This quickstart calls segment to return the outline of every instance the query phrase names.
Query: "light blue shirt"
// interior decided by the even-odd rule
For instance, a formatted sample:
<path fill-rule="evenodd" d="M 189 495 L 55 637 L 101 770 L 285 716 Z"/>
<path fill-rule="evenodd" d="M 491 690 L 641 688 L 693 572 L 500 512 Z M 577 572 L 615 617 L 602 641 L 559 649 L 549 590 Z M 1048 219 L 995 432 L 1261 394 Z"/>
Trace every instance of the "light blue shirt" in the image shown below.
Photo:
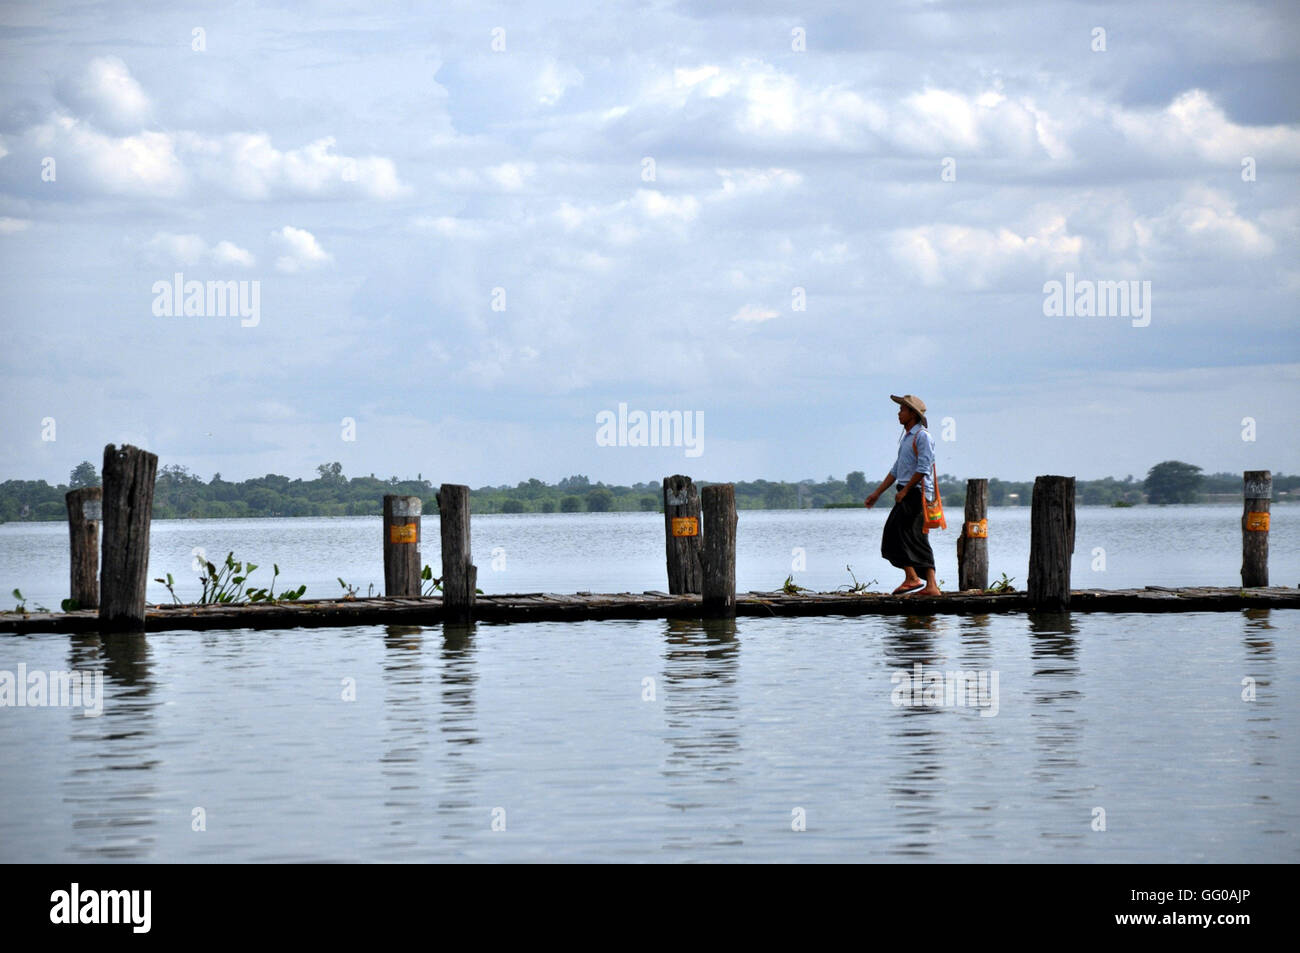
<path fill-rule="evenodd" d="M 918 422 L 900 438 L 897 460 L 891 472 L 900 488 L 908 482 L 915 473 L 920 472 L 925 474 L 922 482 L 924 495 L 929 500 L 933 500 L 935 494 L 932 470 L 935 460 L 933 441 L 927 430 Z M 915 438 L 916 450 L 913 450 L 913 438 Z"/>

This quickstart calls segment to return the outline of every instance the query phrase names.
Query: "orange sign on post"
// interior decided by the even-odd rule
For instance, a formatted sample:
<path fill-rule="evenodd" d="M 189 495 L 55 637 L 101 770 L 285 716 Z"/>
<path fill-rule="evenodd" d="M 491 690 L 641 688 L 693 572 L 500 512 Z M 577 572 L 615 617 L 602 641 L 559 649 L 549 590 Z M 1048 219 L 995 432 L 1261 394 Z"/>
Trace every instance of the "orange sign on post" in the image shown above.
<path fill-rule="evenodd" d="M 1251 531 L 1261 531 L 1265 532 L 1269 531 L 1270 525 L 1270 513 L 1266 512 L 1250 512 L 1246 514 L 1246 530 Z"/>
<path fill-rule="evenodd" d="M 410 523 L 408 524 L 395 524 L 390 526 L 390 542 L 396 544 L 419 543 L 419 523 Z"/>
<path fill-rule="evenodd" d="M 698 517 L 672 517 L 672 533 L 673 537 L 694 537 L 699 535 L 698 521 Z"/>

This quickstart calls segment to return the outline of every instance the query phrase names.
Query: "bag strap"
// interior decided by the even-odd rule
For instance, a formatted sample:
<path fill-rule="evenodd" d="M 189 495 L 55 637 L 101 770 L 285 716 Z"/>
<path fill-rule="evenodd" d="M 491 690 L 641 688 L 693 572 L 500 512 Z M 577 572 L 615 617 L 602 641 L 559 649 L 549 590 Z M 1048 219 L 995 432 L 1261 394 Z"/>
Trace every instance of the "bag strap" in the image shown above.
<path fill-rule="evenodd" d="M 939 487 L 939 482 L 937 478 L 937 464 L 932 464 L 933 483 L 936 491 L 935 501 L 941 504 L 941 497 Z M 917 435 L 913 436 L 913 446 L 914 456 L 918 455 L 917 444 Z"/>

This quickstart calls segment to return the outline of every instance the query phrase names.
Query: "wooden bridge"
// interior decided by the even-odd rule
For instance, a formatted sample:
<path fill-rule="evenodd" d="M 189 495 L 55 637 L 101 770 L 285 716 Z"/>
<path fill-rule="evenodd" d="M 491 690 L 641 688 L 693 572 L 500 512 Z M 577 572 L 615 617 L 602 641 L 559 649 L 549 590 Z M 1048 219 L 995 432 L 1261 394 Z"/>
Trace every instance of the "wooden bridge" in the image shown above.
<path fill-rule="evenodd" d="M 358 625 L 433 626 L 450 620 L 440 597 L 398 598 L 376 597 L 263 604 L 209 605 L 158 605 L 147 608 L 144 629 L 151 632 L 226 629 L 281 629 L 299 627 L 342 627 Z M 768 617 L 961 614 L 976 615 L 1035 611 L 1027 593 L 951 592 L 935 597 L 904 596 L 870 593 L 788 593 L 780 591 L 739 593 L 735 604 L 737 617 Z M 639 594 L 549 593 L 478 595 L 474 605 L 473 620 L 485 623 L 702 618 L 702 596 L 650 591 Z M 1249 589 L 1148 587 L 1136 590 L 1077 590 L 1071 593 L 1069 611 L 1123 613 L 1222 611 L 1271 608 L 1300 609 L 1300 589 L 1278 587 Z M 0 613 L 0 632 L 96 632 L 101 628 L 97 609 L 61 613 Z"/>
<path fill-rule="evenodd" d="M 1031 540 L 1027 592 L 998 592 L 988 587 L 987 479 L 968 480 L 964 519 L 957 537 L 958 591 L 931 597 L 852 592 L 813 593 L 805 590 L 737 593 L 735 576 L 737 517 L 733 484 L 712 484 L 699 490 L 688 476 L 674 475 L 662 481 L 668 592 L 482 595 L 476 590 L 477 570 L 471 560 L 469 487 L 443 483 L 437 496 L 441 558 L 440 595 L 425 596 L 421 556 L 422 500 L 415 496 L 385 495 L 382 526 L 385 597 L 148 606 L 146 599 L 149 540 L 157 456 L 135 447 L 104 448 L 103 488 L 82 488 L 67 493 L 70 546 L 70 611 L 58 613 L 0 612 L 0 632 L 164 631 L 168 630 L 434 624 L 444 622 L 490 622 L 767 616 L 984 614 L 1023 611 L 1181 612 L 1300 607 L 1300 589 L 1269 588 L 1267 560 L 1272 475 L 1267 470 L 1244 473 L 1241 588 L 1147 588 L 1139 590 L 1071 590 L 1070 571 L 1075 539 L 1074 477 L 1038 476 L 1031 503 Z M 103 521 L 103 560 L 98 542 Z"/>

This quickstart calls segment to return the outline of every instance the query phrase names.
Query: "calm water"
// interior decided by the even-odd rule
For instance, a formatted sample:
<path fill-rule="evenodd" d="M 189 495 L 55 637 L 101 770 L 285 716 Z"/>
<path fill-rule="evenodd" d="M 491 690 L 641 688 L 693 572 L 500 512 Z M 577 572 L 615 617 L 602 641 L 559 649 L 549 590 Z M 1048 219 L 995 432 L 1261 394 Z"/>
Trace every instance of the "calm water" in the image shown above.
<path fill-rule="evenodd" d="M 666 588 L 663 516 L 649 513 L 535 514 L 474 516 L 471 545 L 484 592 L 640 591 Z M 260 565 L 252 580 L 266 585 L 274 562 L 282 568 L 279 589 L 307 584 L 306 599 L 341 596 L 340 576 L 364 595 L 371 583 L 379 595 L 384 581 L 379 517 L 322 519 L 171 520 L 153 523 L 149 579 L 172 572 L 182 598 L 196 599 L 200 592 L 192 552 L 200 547 L 215 563 L 229 552 Z M 1124 508 L 1079 507 L 1072 579 L 1075 588 L 1208 585 L 1239 586 L 1241 553 L 1240 505 Z M 851 582 L 847 564 L 861 581 L 879 580 L 876 589 L 892 589 L 903 575 L 881 559 L 878 550 L 888 507 L 869 510 L 740 511 L 738 529 L 737 585 L 740 591 L 777 589 L 791 573 L 799 585 L 825 591 Z M 64 523 L 0 523 L 0 590 L 6 598 L 15 586 L 34 604 L 55 608 L 68 593 L 68 537 Z M 995 581 L 1004 572 L 1024 588 L 1029 558 L 1029 510 L 1022 508 L 993 508 L 990 517 L 990 577 Z M 1276 507 L 1270 537 L 1270 581 L 1277 585 L 1300 585 L 1300 507 Z M 931 535 L 939 578 L 956 587 L 955 519 L 950 530 Z M 437 516 L 423 519 L 421 558 L 440 574 Z M 165 588 L 151 581 L 148 595 L 151 602 L 170 601 Z M 794 568 L 800 549 L 806 569 Z"/>
<path fill-rule="evenodd" d="M 0 636 L 0 669 L 102 671 L 105 696 L 100 718 L 57 707 L 0 708 L 0 861 L 588 860 L 1293 861 L 1300 859 L 1299 610 L 1249 613 L 746 620 L 733 623 L 625 622 L 165 633 L 146 636 Z M 487 591 L 662 588 L 662 521 L 656 514 L 476 517 L 474 549 Z M 1234 583 L 1240 555 L 1236 507 L 1079 511 L 1075 585 Z M 338 574 L 359 586 L 382 579 L 376 519 L 156 523 L 151 571 L 185 576 L 192 546 L 280 563 L 286 582 L 332 596 Z M 824 590 L 847 581 L 846 562 L 864 579 L 894 580 L 876 554 L 883 511 L 741 513 L 739 587 L 772 588 L 789 574 L 793 547 L 803 547 L 808 565 L 795 581 Z M 0 584 L 52 605 L 66 593 L 66 527 L 0 525 Z M 895 706 L 893 673 L 926 669 L 997 673 L 996 709 Z M 1027 511 L 994 511 L 991 568 L 1022 579 L 1027 556 Z M 1279 510 L 1272 536 L 1274 582 L 1300 580 L 1295 531 Z M 939 535 L 940 577 L 953 579 L 950 533 Z M 1093 547 L 1106 549 L 1106 572 L 1092 572 Z M 489 568 L 497 546 L 505 568 Z M 193 831 L 199 808 L 207 830 Z"/>

